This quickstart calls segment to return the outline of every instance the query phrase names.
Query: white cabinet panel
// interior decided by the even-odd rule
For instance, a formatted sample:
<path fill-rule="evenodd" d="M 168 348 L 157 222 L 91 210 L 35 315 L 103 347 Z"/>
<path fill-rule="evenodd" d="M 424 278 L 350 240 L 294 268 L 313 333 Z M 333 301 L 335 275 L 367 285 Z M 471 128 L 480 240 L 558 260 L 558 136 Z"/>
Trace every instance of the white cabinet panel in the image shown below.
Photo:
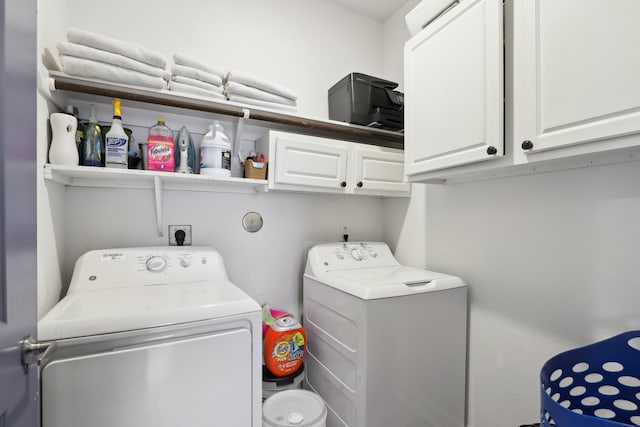
<path fill-rule="evenodd" d="M 166 427 L 181 426 L 204 427 L 212 425 L 246 427 L 252 426 L 252 380 L 251 375 L 252 343 L 250 331 L 243 329 L 231 330 L 156 344 L 147 344 L 100 353 L 57 359 L 45 366 L 42 372 L 42 386 L 43 400 L 42 413 L 43 427 L 93 426 L 98 427 Z"/>
<path fill-rule="evenodd" d="M 405 45 L 405 169 L 408 176 L 435 170 L 494 158 L 504 154 L 503 131 L 503 53 L 502 2 L 497 0 L 471 0 L 462 2 L 426 28 Z"/>
<path fill-rule="evenodd" d="M 338 191 L 344 188 L 346 184 L 348 145 L 340 144 L 327 139 L 308 137 L 303 135 L 285 134 L 277 134 L 275 141 L 275 165 L 271 162 L 274 169 L 274 184 L 291 184 L 326 188 Z"/>
<path fill-rule="evenodd" d="M 353 153 L 352 157 L 355 163 L 355 175 L 352 182 L 356 184 L 354 190 L 357 193 L 380 192 L 391 192 L 408 193 L 410 189 L 410 184 L 404 181 L 404 157 L 403 153 L 397 150 L 387 150 L 377 147 L 370 147 L 358 144 L 354 144 Z"/>
<path fill-rule="evenodd" d="M 270 131 L 255 143 L 257 150 L 267 154 L 269 190 L 335 193 L 340 194 L 358 194 L 370 196 L 405 197 L 410 195 L 410 184 L 404 182 L 404 156 L 402 150 L 397 149 L 330 139 L 326 138 L 275 131 Z"/>
<path fill-rule="evenodd" d="M 514 75 L 515 106 L 514 125 L 517 161 L 523 163 L 543 151 L 608 139 L 640 132 L 640 52 L 634 44 L 640 39 L 640 3 L 636 0 L 592 1 L 576 0 L 538 0 L 514 3 L 514 58 L 515 62 Z M 579 148 L 584 152 L 615 148 L 592 144 Z M 531 141 L 532 148 L 523 152 L 523 141 Z M 581 153 L 574 151 L 553 153 L 558 156 Z"/>

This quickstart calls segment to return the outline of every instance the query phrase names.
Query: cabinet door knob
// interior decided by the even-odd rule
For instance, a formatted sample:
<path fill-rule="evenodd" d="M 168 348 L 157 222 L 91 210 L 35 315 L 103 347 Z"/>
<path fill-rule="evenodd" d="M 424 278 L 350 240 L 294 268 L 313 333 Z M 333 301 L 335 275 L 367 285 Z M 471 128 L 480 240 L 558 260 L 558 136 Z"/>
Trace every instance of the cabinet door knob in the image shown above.
<path fill-rule="evenodd" d="M 493 146 L 489 146 L 487 149 L 487 154 L 489 155 L 493 155 L 497 154 L 497 148 Z"/>
<path fill-rule="evenodd" d="M 347 183 L 344 181 L 343 180 L 340 184 L 340 185 L 342 188 L 346 187 Z"/>
<path fill-rule="evenodd" d="M 533 148 L 533 144 L 532 141 L 528 140 L 524 140 L 526 141 L 523 141 L 521 146 L 523 150 L 529 150 Z"/>
<path fill-rule="evenodd" d="M 359 182 L 356 184 L 358 188 L 364 187 L 363 186 L 363 182 L 359 181 L 361 182 Z"/>

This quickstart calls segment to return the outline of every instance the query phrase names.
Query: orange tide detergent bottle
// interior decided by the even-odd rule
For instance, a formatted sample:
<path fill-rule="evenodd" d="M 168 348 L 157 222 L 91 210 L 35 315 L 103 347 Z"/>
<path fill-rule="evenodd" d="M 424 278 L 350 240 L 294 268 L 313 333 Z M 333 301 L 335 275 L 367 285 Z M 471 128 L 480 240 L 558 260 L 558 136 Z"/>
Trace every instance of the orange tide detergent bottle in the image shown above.
<path fill-rule="evenodd" d="M 277 319 L 268 329 L 265 336 L 263 346 L 263 355 L 265 364 L 267 368 L 274 376 L 281 377 L 295 373 L 302 364 L 305 352 L 306 340 L 306 335 L 300 323 L 293 317 L 288 316 Z"/>

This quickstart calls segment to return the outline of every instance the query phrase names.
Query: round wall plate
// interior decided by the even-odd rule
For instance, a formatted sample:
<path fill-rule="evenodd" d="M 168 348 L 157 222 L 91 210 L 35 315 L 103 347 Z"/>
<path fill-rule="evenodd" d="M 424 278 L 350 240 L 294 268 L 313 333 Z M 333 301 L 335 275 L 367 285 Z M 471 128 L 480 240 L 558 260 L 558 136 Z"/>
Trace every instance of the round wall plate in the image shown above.
<path fill-rule="evenodd" d="M 263 224 L 263 218 L 259 213 L 255 212 L 249 212 L 244 215 L 242 222 L 244 228 L 248 232 L 254 233 L 258 231 L 262 228 Z"/>

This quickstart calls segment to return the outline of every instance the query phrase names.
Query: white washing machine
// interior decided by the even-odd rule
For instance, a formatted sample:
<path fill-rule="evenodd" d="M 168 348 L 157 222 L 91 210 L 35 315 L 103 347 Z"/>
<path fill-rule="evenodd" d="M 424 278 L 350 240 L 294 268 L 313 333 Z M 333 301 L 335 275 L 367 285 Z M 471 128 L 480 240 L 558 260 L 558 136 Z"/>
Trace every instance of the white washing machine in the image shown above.
<path fill-rule="evenodd" d="M 354 242 L 316 245 L 309 250 L 303 282 L 303 323 L 307 334 L 306 387 L 319 394 L 328 406 L 327 427 L 465 427 L 465 411 L 467 320 L 467 288 L 459 278 L 448 275 L 400 265 L 385 243 Z"/>
<path fill-rule="evenodd" d="M 68 294 L 38 323 L 38 341 L 53 343 L 42 356 L 40 366 L 43 427 L 203 427 L 218 426 L 261 427 L 261 317 L 259 304 L 229 281 L 220 255 L 214 249 L 203 247 L 150 247 L 91 251 L 80 257 L 76 263 Z"/>

